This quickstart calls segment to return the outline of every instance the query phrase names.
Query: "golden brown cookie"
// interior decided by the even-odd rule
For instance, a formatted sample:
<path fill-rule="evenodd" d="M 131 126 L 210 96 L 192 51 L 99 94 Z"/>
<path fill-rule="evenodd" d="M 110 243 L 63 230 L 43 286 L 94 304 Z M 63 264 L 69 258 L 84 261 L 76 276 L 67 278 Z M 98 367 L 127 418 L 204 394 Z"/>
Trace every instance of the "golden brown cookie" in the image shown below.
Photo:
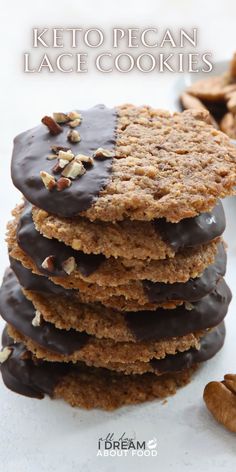
<path fill-rule="evenodd" d="M 190 109 L 203 110 L 208 112 L 208 110 L 206 106 L 196 97 L 190 94 L 191 93 L 184 92 L 180 97 L 180 101 L 182 106 L 184 110 Z M 209 113 L 208 120 L 207 120 L 209 124 L 211 124 L 217 129 L 219 128 L 217 123 L 213 116 Z"/>
<path fill-rule="evenodd" d="M 102 122 L 96 119 L 96 127 L 92 128 L 89 116 L 98 113 L 117 117 L 114 150 L 108 151 L 115 154 L 113 159 L 110 180 L 103 177 L 103 172 L 96 173 L 99 166 L 107 168 L 105 163 L 97 158 L 95 166 L 68 180 L 61 182 L 57 187 L 57 174 L 47 182 L 48 174 L 53 173 L 54 166 L 47 158 L 55 144 L 62 146 L 68 145 L 67 135 L 68 127 L 65 123 L 62 127 L 57 137 L 42 126 L 34 129 L 32 141 L 32 130 L 22 134 L 16 138 L 13 155 L 12 174 L 15 185 L 20 189 L 26 198 L 38 207 L 55 214 L 63 215 L 67 217 L 79 214 L 86 217 L 92 221 L 99 220 L 112 222 L 126 219 L 151 221 L 156 218 L 166 217 L 167 221 L 177 222 L 184 218 L 192 217 L 202 212 L 212 209 L 218 198 L 233 194 L 236 174 L 235 149 L 224 135 L 205 122 L 208 115 L 200 111 L 188 111 L 173 114 L 148 107 L 135 107 L 131 105 L 124 105 L 110 111 L 104 108 L 97 111 L 86 111 L 80 127 L 81 141 L 70 146 L 75 157 L 85 145 L 84 129 L 95 130 L 99 135 L 107 129 L 97 130 Z M 86 183 L 94 175 L 93 184 L 96 190 L 87 187 Z M 110 143 L 114 141 L 114 132 L 110 138 L 106 136 L 106 142 Z M 30 152 L 34 155 L 34 159 L 29 158 Z M 102 186 L 97 188 L 98 179 Z M 79 197 L 84 205 L 79 205 Z M 62 183 L 68 186 L 61 189 Z M 43 176 L 44 182 L 39 179 Z"/>
<path fill-rule="evenodd" d="M 220 123 L 220 129 L 230 137 L 233 139 L 236 139 L 236 123 L 234 115 L 230 112 L 229 112 L 225 114 Z"/>
<path fill-rule="evenodd" d="M 210 77 L 205 79 L 202 79 L 194 83 L 187 89 L 187 93 L 202 100 L 214 102 L 220 102 L 225 100 L 225 96 L 227 89 L 224 87 L 227 87 L 229 83 L 229 79 L 227 75 L 223 75 L 219 76 Z M 236 90 L 236 85 L 235 88 Z"/>
<path fill-rule="evenodd" d="M 98 339 L 94 337 L 89 337 L 83 347 L 71 354 L 65 355 L 50 351 L 41 346 L 31 339 L 26 337 L 13 327 L 9 325 L 8 330 L 9 335 L 17 342 L 21 342 L 39 359 L 47 360 L 53 362 L 76 362 L 81 361 L 88 365 L 92 365 L 98 367 L 102 367 L 114 363 L 123 364 L 124 370 L 126 364 L 130 365 L 136 362 L 148 363 L 151 358 L 159 359 L 164 358 L 168 353 L 173 355 L 179 352 L 186 351 L 191 348 L 198 348 L 200 337 L 205 335 L 206 331 L 187 335 L 182 337 L 169 339 L 157 342 L 121 343 L 117 343 L 108 339 Z"/>
<path fill-rule="evenodd" d="M 91 222 L 87 219 L 79 217 L 73 218 L 60 218 L 34 207 L 32 213 L 34 222 L 37 230 L 43 235 L 50 239 L 55 239 L 64 243 L 75 250 L 80 250 L 88 254 L 103 254 L 107 257 L 122 257 L 126 259 L 147 259 L 158 260 L 173 257 L 180 250 L 208 243 L 221 235 L 225 228 L 225 220 L 224 211 L 221 202 L 218 201 L 212 212 L 203 213 L 193 218 L 183 220 L 176 224 L 172 223 L 168 223 L 163 219 L 147 222 L 125 220 L 120 222 L 113 223 L 98 222 L 100 221 Z"/>
<path fill-rule="evenodd" d="M 31 397 L 42 399 L 46 394 L 53 398 L 58 398 L 63 399 L 72 406 L 76 406 L 88 409 L 99 408 L 110 410 L 126 405 L 139 403 L 157 398 L 163 398 L 176 392 L 177 387 L 181 387 L 189 382 L 192 374 L 196 367 L 177 373 L 165 374 L 161 376 L 157 376 L 153 374 L 135 375 L 125 375 L 105 369 L 90 368 L 80 364 L 74 368 L 71 364 L 59 364 L 36 361 L 26 349 L 24 345 L 19 343 L 14 343 L 5 331 L 3 335 L 3 342 L 4 348 L 9 348 L 11 353 L 10 357 L 2 364 L 1 371 L 4 383 L 7 387 L 15 392 Z"/>
<path fill-rule="evenodd" d="M 55 238 L 70 246 L 74 249 L 83 251 L 85 253 L 103 254 L 107 257 L 123 257 L 129 259 L 140 259 L 144 260 L 149 258 L 153 260 L 164 259 L 168 257 L 174 257 L 175 253 L 174 249 L 166 242 L 162 238 L 159 232 L 155 228 L 152 222 L 148 222 L 124 220 L 124 221 L 113 223 L 102 222 L 98 221 L 92 222 L 87 219 L 79 217 L 72 218 L 59 218 L 35 207 L 32 212 L 36 228 L 44 235 L 49 238 Z"/>

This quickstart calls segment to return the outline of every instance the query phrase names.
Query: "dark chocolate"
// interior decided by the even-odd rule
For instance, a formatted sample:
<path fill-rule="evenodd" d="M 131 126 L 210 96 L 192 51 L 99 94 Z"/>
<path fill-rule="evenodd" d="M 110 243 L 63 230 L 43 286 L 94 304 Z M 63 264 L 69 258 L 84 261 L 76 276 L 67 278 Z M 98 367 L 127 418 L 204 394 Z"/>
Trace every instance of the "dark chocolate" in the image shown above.
<path fill-rule="evenodd" d="M 187 282 L 183 283 L 178 282 L 171 284 L 170 283 L 154 282 L 146 280 L 142 281 L 143 287 L 146 295 L 150 303 L 154 303 L 163 302 L 169 300 L 197 301 L 213 290 L 221 277 L 225 275 L 226 267 L 226 252 L 223 243 L 218 243 L 218 251 L 214 263 L 206 268 L 201 276 L 196 278 L 190 278 Z"/>
<path fill-rule="evenodd" d="M 32 291 L 45 294 L 58 295 L 66 296 L 70 297 L 74 294 L 75 290 L 73 289 L 66 289 L 58 284 L 54 284 L 51 280 L 44 276 L 35 274 L 29 269 L 25 268 L 20 262 L 13 258 L 9 257 L 10 265 L 18 280 L 21 286 L 26 289 Z M 79 291 L 77 288 L 76 292 L 78 293 Z"/>
<path fill-rule="evenodd" d="M 32 217 L 32 206 L 26 201 L 20 217 L 17 229 L 17 241 L 19 246 L 33 261 L 41 273 L 53 276 L 64 277 L 68 275 L 63 269 L 62 265 L 69 257 L 74 257 L 78 269 L 82 275 L 87 276 L 96 271 L 105 259 L 105 256 L 101 254 L 86 254 L 81 251 L 77 251 L 55 239 L 50 239 L 43 236 L 36 230 Z M 42 263 L 49 256 L 53 256 L 52 270 L 47 270 L 42 267 Z"/>
<path fill-rule="evenodd" d="M 211 212 L 202 213 L 194 218 L 187 218 L 180 221 L 179 223 L 175 224 L 168 222 L 164 219 L 159 219 L 154 221 L 155 228 L 161 235 L 164 241 L 167 241 L 172 247 L 176 251 L 183 248 L 192 247 L 209 242 L 219 236 L 224 232 L 226 224 L 225 216 L 223 206 L 220 200 L 219 200 Z"/>
<path fill-rule="evenodd" d="M 63 376 L 67 374 L 70 368 L 67 364 L 61 363 L 54 363 L 38 361 L 36 365 L 33 361 L 31 353 L 26 350 L 25 346 L 21 343 L 14 343 L 13 339 L 8 335 L 6 326 L 2 336 L 2 343 L 3 347 L 9 346 L 12 350 L 10 357 L 1 366 L 1 371 L 3 380 L 6 386 L 11 390 L 22 395 L 34 398 L 43 399 L 45 394 L 52 396 L 57 383 L 61 380 Z"/>
<path fill-rule="evenodd" d="M 16 277 L 10 268 L 8 269 L 5 274 L 0 292 L 0 312 L 3 319 L 19 331 L 23 335 L 33 340 L 41 346 L 46 348 L 49 351 L 64 355 L 69 355 L 83 347 L 89 339 L 89 335 L 84 332 L 81 333 L 73 329 L 65 330 L 57 329 L 54 325 L 43 320 L 39 327 L 33 326 L 32 321 L 35 316 L 35 309 L 33 305 L 23 294 Z"/>
<path fill-rule="evenodd" d="M 85 174 L 73 181 L 71 186 L 59 192 L 55 189 L 50 191 L 45 188 L 40 176 L 40 171 L 45 171 L 52 175 L 52 171 L 55 161 L 48 160 L 47 156 L 52 153 L 51 146 L 60 146 L 70 148 L 74 155 L 81 154 L 91 156 L 98 147 L 110 150 L 114 150 L 116 135 L 116 128 L 117 114 L 115 109 L 108 109 L 102 104 L 85 111 L 80 111 L 82 118 L 81 125 L 77 128 L 81 138 L 80 143 L 70 143 L 67 139 L 67 135 L 70 128 L 66 124 L 62 126 L 63 132 L 53 137 L 49 132 L 46 126 L 42 124 L 32 129 L 22 133 L 15 138 L 12 159 L 11 172 L 13 183 L 32 204 L 49 212 L 64 217 L 71 217 L 77 215 L 82 211 L 86 210 L 94 203 L 98 196 L 100 191 L 107 185 L 111 174 L 113 158 L 99 159 L 94 159 L 94 165 L 88 168 Z"/>
<path fill-rule="evenodd" d="M 159 308 L 155 311 L 150 311 L 128 312 L 124 314 L 127 325 L 137 341 L 145 341 L 156 340 L 179 336 L 213 327 L 221 323 L 227 313 L 228 307 L 232 297 L 231 292 L 224 279 L 220 279 L 212 292 L 204 297 L 202 299 L 187 306 L 183 305 L 170 310 Z"/>
<path fill-rule="evenodd" d="M 168 355 L 163 359 L 152 359 L 150 363 L 157 373 L 163 374 L 169 372 L 176 372 L 184 370 L 189 368 L 193 365 L 203 362 L 213 357 L 222 347 L 224 343 L 225 335 L 225 326 L 223 321 L 221 324 L 208 333 L 208 334 L 201 338 L 199 350 L 192 348 L 189 351 L 179 352 L 175 355 Z"/>

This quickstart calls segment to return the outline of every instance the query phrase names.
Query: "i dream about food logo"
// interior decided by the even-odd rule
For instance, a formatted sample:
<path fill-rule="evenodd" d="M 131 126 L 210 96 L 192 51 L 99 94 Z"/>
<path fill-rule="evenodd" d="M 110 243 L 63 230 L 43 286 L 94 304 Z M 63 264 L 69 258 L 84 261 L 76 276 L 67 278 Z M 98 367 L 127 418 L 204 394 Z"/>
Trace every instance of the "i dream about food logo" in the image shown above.
<path fill-rule="evenodd" d="M 144 73 L 185 72 L 195 73 L 200 72 L 208 73 L 213 69 L 212 52 L 199 50 L 199 32 L 197 28 L 182 29 L 178 28 L 174 30 L 155 27 L 131 28 L 118 27 L 104 30 L 99 27 L 77 27 L 59 27 L 55 28 L 41 27 L 33 28 L 30 34 L 30 47 L 23 55 L 23 62 L 24 72 L 28 74 L 41 73 L 53 73 L 58 72 L 66 74 L 74 73 L 83 74 L 95 70 L 100 73 L 108 74 L 115 73 L 129 73 L 135 71 Z"/>
<path fill-rule="evenodd" d="M 104 457 L 126 456 L 130 455 L 134 457 L 138 457 L 157 456 L 157 439 L 154 437 L 148 440 L 137 440 L 135 434 L 130 435 L 125 432 L 120 435 L 115 435 L 115 433 L 109 433 L 105 436 L 99 438 L 98 443 L 98 447 L 97 456 Z"/>

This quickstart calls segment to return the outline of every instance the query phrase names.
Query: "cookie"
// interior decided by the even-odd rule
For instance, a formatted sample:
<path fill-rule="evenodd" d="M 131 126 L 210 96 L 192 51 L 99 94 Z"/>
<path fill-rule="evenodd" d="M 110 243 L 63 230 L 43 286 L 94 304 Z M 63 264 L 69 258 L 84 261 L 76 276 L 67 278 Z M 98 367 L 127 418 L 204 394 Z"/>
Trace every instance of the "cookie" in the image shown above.
<path fill-rule="evenodd" d="M 230 138 L 235 139 L 236 139 L 236 121 L 234 115 L 230 112 L 229 112 L 225 114 L 220 123 L 220 129 L 230 137 Z"/>
<path fill-rule="evenodd" d="M 122 257 L 130 259 L 149 259 L 156 260 L 174 257 L 176 252 L 181 249 L 203 245 L 222 235 L 225 229 L 225 217 L 222 204 L 219 200 L 214 208 L 211 212 L 202 213 L 194 218 L 183 219 L 178 223 L 172 224 L 163 219 L 156 220 L 152 222 L 146 222 L 125 220 L 121 222 L 113 223 L 108 223 L 97 221 L 91 222 L 87 219 L 79 217 L 67 219 L 57 217 L 35 207 L 33 208 L 32 213 L 33 219 L 37 230 L 48 238 L 55 238 L 76 250 L 84 251 L 84 253 L 103 254 L 107 257 Z"/>
<path fill-rule="evenodd" d="M 217 253 L 214 262 L 205 269 L 199 277 L 191 278 L 186 282 L 174 282 L 170 283 L 162 282 L 153 282 L 148 280 L 136 281 L 131 281 L 125 285 L 111 286 L 101 286 L 97 284 L 88 283 L 79 278 L 67 277 L 69 278 L 50 277 L 51 281 L 65 288 L 66 290 L 71 289 L 78 292 L 78 296 L 84 303 L 101 302 L 107 306 L 112 306 L 116 309 L 116 306 L 111 304 L 106 305 L 107 300 L 117 297 L 123 297 L 128 301 L 136 301 L 141 306 L 149 303 L 156 304 L 163 304 L 170 301 L 196 301 L 212 291 L 219 279 L 225 274 L 226 266 L 226 253 L 223 243 L 219 243 L 217 247 Z M 10 251 L 11 258 L 16 258 L 25 266 L 38 275 L 42 274 L 27 256 L 17 247 Z M 44 279 L 39 279 L 38 283 L 40 287 L 40 281 Z M 40 292 L 44 289 L 37 288 Z"/>
<path fill-rule="evenodd" d="M 125 105 L 111 110 L 101 106 L 82 112 L 82 121 L 79 127 L 80 141 L 76 143 L 68 142 L 68 124 L 63 124 L 56 136 L 53 129 L 48 130 L 43 124 L 18 136 L 15 140 L 12 163 L 12 178 L 15 185 L 32 204 L 48 212 L 63 217 L 85 216 L 92 221 L 97 220 L 113 222 L 127 219 L 148 221 L 162 217 L 174 223 L 212 209 L 218 198 L 234 193 L 234 186 L 236 174 L 236 151 L 226 136 L 203 121 L 208 118 L 204 112 L 189 111 L 173 114 L 148 107 L 135 107 L 131 105 Z M 58 170 L 58 163 L 51 159 L 52 149 L 57 162 L 58 152 L 62 148 L 71 149 L 72 153 L 66 158 L 74 161 L 66 171 L 59 169 L 59 174 L 51 175 Z M 92 164 L 81 166 L 81 162 L 72 157 L 83 154 L 93 158 Z M 105 149 L 96 151 L 101 147 Z"/>
<path fill-rule="evenodd" d="M 61 296 L 50 296 L 27 290 L 23 290 L 24 295 L 33 303 L 35 309 L 40 312 L 44 320 L 54 324 L 57 328 L 68 330 L 72 328 L 78 331 L 84 331 L 99 338 L 110 338 L 117 342 L 132 341 L 142 341 L 155 340 L 179 336 L 216 326 L 224 319 L 231 299 L 231 293 L 224 280 L 221 279 L 214 290 L 197 302 L 190 303 L 186 303 L 174 309 L 166 309 L 160 308 L 154 311 L 127 312 L 123 313 L 105 307 L 99 304 L 88 305 L 80 303 L 75 299 Z"/>
<path fill-rule="evenodd" d="M 236 79 L 236 53 L 234 53 L 233 57 L 230 63 L 229 71 L 229 75 L 232 80 L 235 81 Z"/>
<path fill-rule="evenodd" d="M 194 369 L 189 369 L 183 372 L 157 376 L 153 374 L 135 375 L 125 375 L 113 372 L 106 369 L 94 369 L 81 365 L 76 367 L 70 364 L 40 362 L 34 363 L 30 352 L 20 343 L 14 343 L 12 339 L 8 336 L 6 331 L 4 331 L 3 338 L 3 347 L 9 347 L 12 351 L 11 355 L 1 366 L 1 371 L 4 383 L 8 388 L 17 393 L 31 397 L 42 399 L 46 394 L 55 399 L 58 398 L 63 399 L 71 405 L 89 409 L 94 408 L 101 408 L 107 410 L 111 410 L 126 405 L 139 403 L 158 398 L 163 398 L 176 392 L 177 387 L 181 387 L 189 382 Z"/>
<path fill-rule="evenodd" d="M 180 102 L 184 110 L 189 109 L 194 109 L 208 111 L 207 107 L 205 106 L 203 102 L 196 97 L 188 93 L 184 92 L 180 97 Z M 209 113 L 207 122 L 212 125 L 217 129 L 218 129 L 218 125 L 216 121 L 213 116 Z"/>
<path fill-rule="evenodd" d="M 220 76 L 216 76 L 203 79 L 194 83 L 187 89 L 187 93 L 194 96 L 201 100 L 205 101 L 214 102 L 221 102 L 225 100 L 225 95 L 228 89 L 226 88 L 230 82 L 229 81 L 229 77 L 226 75 L 222 75 Z M 236 84 L 234 87 L 236 90 Z"/>
<path fill-rule="evenodd" d="M 102 254 L 94 255 L 76 251 L 55 239 L 49 239 L 42 236 L 35 228 L 31 216 L 31 209 L 27 205 L 21 212 L 20 208 L 16 208 L 16 220 L 8 225 L 8 243 L 13 257 L 17 257 L 27 266 L 36 271 L 53 278 L 60 277 L 59 283 L 68 283 L 74 288 L 78 288 L 80 279 L 88 283 L 95 283 L 102 286 L 115 286 L 135 280 L 149 280 L 170 283 L 187 281 L 191 277 L 196 277 L 211 263 L 213 263 L 218 245 L 214 242 L 194 248 L 188 248 L 177 253 L 175 258 L 162 260 L 141 260 L 111 257 L 107 259 Z"/>
<path fill-rule="evenodd" d="M 80 332 L 73 330 L 64 330 L 58 329 L 52 324 L 41 320 L 40 313 L 38 318 L 34 307 L 31 302 L 25 298 L 15 277 L 12 272 L 7 272 L 1 289 L 0 298 L 0 311 L 2 316 L 10 326 L 10 335 L 17 341 L 22 341 L 37 357 L 56 362 L 57 361 L 73 362 L 82 361 L 91 365 L 106 364 L 110 362 L 131 363 L 138 361 L 148 362 L 152 358 L 161 358 L 168 354 L 174 354 L 178 351 L 188 350 L 191 347 L 198 347 L 200 337 L 204 335 L 204 330 L 184 336 L 176 338 L 168 338 L 158 341 L 144 342 L 146 341 L 128 342 L 114 342 L 113 340 L 106 338 L 99 339 L 84 332 Z"/>
<path fill-rule="evenodd" d="M 122 373 L 126 375 L 142 375 L 146 373 L 153 373 L 158 376 L 168 373 L 176 372 L 180 372 L 195 365 L 206 361 L 213 357 L 223 346 L 225 337 L 225 327 L 223 323 L 221 324 L 205 334 L 199 341 L 198 347 L 191 348 L 184 351 L 179 351 L 174 354 L 168 354 L 161 359 L 153 358 L 146 362 L 139 360 L 132 362 L 119 362 L 111 360 L 107 362 L 101 358 L 97 358 L 92 361 L 89 359 L 82 362 L 84 364 L 91 367 L 102 368 Z M 57 362 L 64 363 L 69 361 L 59 357 L 54 358 L 52 354 L 43 349 L 34 342 L 25 337 L 20 333 L 15 330 L 16 329 L 9 325 L 7 327 L 9 335 L 17 342 L 22 342 L 32 354 L 35 358 L 35 360 L 41 359 L 49 361 L 53 363 Z M 81 360 L 73 362 L 74 365 L 81 364 Z"/>

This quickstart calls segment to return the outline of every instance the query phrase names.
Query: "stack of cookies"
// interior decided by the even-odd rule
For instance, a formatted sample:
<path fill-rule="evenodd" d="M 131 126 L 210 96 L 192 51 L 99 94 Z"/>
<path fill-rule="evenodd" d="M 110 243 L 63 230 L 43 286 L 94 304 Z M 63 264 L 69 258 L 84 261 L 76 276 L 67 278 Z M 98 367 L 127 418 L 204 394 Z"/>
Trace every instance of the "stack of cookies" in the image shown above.
<path fill-rule="evenodd" d="M 185 90 L 180 97 L 181 109 L 189 109 L 208 110 L 209 112 L 208 120 L 212 123 L 214 127 L 219 128 L 231 138 L 236 140 L 236 53 L 234 53 L 233 57 L 229 64 L 228 69 L 220 75 L 214 75 L 195 82 Z"/>
<path fill-rule="evenodd" d="M 236 178 L 236 151 L 226 136 L 209 125 L 207 113 L 192 111 L 172 114 L 151 108 L 124 105 L 114 109 L 98 106 L 86 111 L 59 113 L 43 117 L 41 125 L 23 133 L 15 138 L 12 162 L 12 181 L 25 198 L 13 211 L 14 220 L 9 223 L 7 237 L 10 265 L 5 274 L 0 295 L 0 312 L 7 324 L 2 337 L 3 348 L 0 354 L 2 378 L 8 388 L 22 394 L 41 399 L 46 393 L 54 398 L 62 398 L 74 406 L 109 409 L 173 394 L 179 386 L 186 384 L 199 364 L 214 356 L 223 345 L 225 335 L 224 318 L 232 295 L 223 278 L 226 267 L 225 247 L 221 237 L 225 227 L 224 211 L 219 198 L 232 194 Z"/>

